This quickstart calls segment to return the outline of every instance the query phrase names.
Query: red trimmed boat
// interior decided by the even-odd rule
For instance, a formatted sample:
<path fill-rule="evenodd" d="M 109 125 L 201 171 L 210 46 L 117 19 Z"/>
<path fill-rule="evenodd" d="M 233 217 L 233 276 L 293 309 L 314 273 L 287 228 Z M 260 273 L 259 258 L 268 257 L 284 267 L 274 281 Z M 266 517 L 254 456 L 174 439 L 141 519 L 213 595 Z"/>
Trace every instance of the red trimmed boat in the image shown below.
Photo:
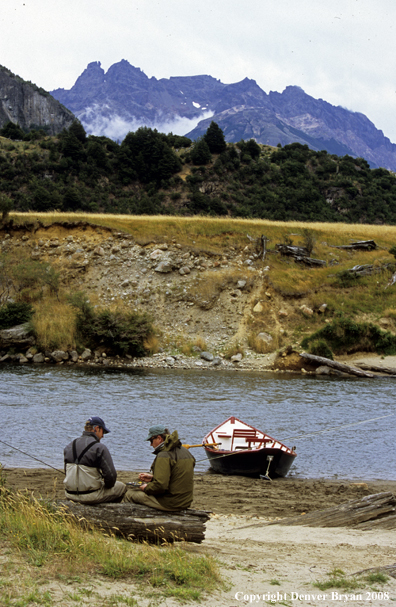
<path fill-rule="evenodd" d="M 204 437 L 203 443 L 210 465 L 214 471 L 222 474 L 269 478 L 284 477 L 288 473 L 296 455 L 295 451 L 275 439 L 233 416 L 215 428 Z"/>

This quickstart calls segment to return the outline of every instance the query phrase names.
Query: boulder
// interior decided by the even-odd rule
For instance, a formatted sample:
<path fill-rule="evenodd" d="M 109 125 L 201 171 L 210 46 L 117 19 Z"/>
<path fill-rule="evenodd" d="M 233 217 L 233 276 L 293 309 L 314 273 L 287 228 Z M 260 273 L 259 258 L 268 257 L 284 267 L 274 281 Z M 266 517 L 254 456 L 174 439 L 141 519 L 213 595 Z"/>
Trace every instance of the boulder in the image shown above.
<path fill-rule="evenodd" d="M 90 349 L 86 348 L 81 355 L 81 359 L 82 361 L 86 361 L 92 358 L 93 357 L 92 352 Z"/>
<path fill-rule="evenodd" d="M 182 266 L 179 270 L 179 274 L 182 275 L 186 275 L 191 273 L 191 271 L 189 267 L 187 266 Z"/>
<path fill-rule="evenodd" d="M 255 313 L 261 313 L 263 310 L 264 309 L 260 301 L 254 306 L 253 311 Z"/>
<path fill-rule="evenodd" d="M 55 362 L 59 362 L 63 361 L 68 360 L 69 356 L 67 352 L 61 350 L 58 350 L 51 352 L 51 357 Z"/>
<path fill-rule="evenodd" d="M 236 354 L 231 357 L 231 362 L 236 363 L 242 362 L 241 361 L 243 357 L 244 356 L 240 353 Z"/>
<path fill-rule="evenodd" d="M 31 333 L 32 333 L 32 329 L 28 322 L 23 324 L 18 325 L 11 328 L 0 331 L 0 349 L 6 349 L 10 347 L 27 347 L 31 346 L 35 344 L 35 340 Z"/>
<path fill-rule="evenodd" d="M 156 249 L 150 254 L 150 259 L 155 261 L 160 259 L 162 258 L 164 254 L 162 250 Z"/>
<path fill-rule="evenodd" d="M 260 332 L 257 336 L 257 338 L 264 342 L 268 344 L 270 344 L 274 341 L 273 340 L 272 336 L 267 333 L 263 332 Z"/>
<path fill-rule="evenodd" d="M 71 361 L 75 363 L 78 361 L 78 355 L 77 351 L 73 350 L 69 352 L 69 356 Z"/>
<path fill-rule="evenodd" d="M 315 373 L 319 375 L 329 375 L 331 374 L 331 370 L 328 366 L 322 365 L 318 367 L 317 368 L 315 372 Z"/>
<path fill-rule="evenodd" d="M 211 362 L 215 359 L 214 358 L 213 354 L 210 353 L 206 351 L 202 352 L 201 351 L 200 358 L 206 361 Z"/>
<path fill-rule="evenodd" d="M 172 272 L 172 266 L 170 262 L 168 261 L 161 261 L 154 269 L 155 272 L 162 273 L 168 273 Z"/>
<path fill-rule="evenodd" d="M 33 357 L 33 363 L 43 363 L 45 362 L 45 358 L 44 354 L 40 352 L 41 353 L 36 353 Z"/>

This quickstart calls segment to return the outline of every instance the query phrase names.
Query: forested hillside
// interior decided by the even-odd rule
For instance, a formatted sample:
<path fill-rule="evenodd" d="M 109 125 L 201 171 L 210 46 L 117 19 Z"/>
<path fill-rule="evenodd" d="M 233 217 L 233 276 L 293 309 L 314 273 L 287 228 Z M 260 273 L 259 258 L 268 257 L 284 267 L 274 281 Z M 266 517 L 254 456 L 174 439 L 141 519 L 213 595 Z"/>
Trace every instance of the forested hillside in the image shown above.
<path fill-rule="evenodd" d="M 294 143 L 276 148 L 257 144 L 253 139 L 235 144 L 225 143 L 223 132 L 213 121 L 203 137 L 194 143 L 186 137 L 165 135 L 146 127 L 127 135 L 120 145 L 107 137 L 88 136 L 78 121 L 55 137 L 48 137 L 41 131 L 33 131 L 26 135 L 16 125 L 7 124 L 0 132 L 0 190 L 3 198 L 11 199 L 15 210 L 49 211 L 53 210 L 137 214 L 221 215 L 287 220 L 396 224 L 396 180 L 394 174 L 384 169 L 371 169 L 365 159 L 312 151 L 305 145 Z"/>

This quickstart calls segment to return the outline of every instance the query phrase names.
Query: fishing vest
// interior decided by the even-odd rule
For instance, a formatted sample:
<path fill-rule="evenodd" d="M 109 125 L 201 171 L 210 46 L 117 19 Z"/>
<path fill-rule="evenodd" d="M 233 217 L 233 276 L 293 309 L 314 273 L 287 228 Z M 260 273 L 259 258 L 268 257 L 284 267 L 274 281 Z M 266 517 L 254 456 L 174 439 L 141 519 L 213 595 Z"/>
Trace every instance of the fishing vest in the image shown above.
<path fill-rule="evenodd" d="M 74 463 L 66 463 L 66 473 L 64 481 L 66 492 L 73 495 L 82 495 L 96 492 L 104 486 L 104 482 L 100 471 L 96 468 L 83 465 L 79 463 L 84 455 L 92 446 L 97 444 L 96 440 L 88 444 L 83 450 L 80 455 L 77 456 L 76 444 L 77 439 L 75 439 L 72 446 Z"/>

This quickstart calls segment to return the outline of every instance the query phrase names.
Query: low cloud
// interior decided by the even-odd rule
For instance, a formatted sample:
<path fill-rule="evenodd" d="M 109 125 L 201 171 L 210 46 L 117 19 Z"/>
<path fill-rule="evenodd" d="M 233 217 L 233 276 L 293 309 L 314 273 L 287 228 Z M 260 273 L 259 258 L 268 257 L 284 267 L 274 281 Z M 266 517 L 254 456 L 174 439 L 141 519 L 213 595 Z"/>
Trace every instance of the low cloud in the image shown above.
<path fill-rule="evenodd" d="M 203 112 L 200 116 L 191 119 L 183 117 L 176 117 L 172 120 L 166 119 L 162 119 L 159 113 L 154 121 L 142 120 L 132 118 L 128 119 L 122 117 L 116 114 L 110 113 L 110 108 L 107 106 L 93 106 L 80 111 L 77 116 L 83 125 L 87 133 L 98 136 L 105 136 L 119 142 L 121 142 L 129 132 L 134 132 L 141 127 L 146 126 L 166 134 L 170 132 L 179 135 L 184 135 L 194 129 L 200 121 L 210 118 L 214 113 L 210 111 Z"/>

